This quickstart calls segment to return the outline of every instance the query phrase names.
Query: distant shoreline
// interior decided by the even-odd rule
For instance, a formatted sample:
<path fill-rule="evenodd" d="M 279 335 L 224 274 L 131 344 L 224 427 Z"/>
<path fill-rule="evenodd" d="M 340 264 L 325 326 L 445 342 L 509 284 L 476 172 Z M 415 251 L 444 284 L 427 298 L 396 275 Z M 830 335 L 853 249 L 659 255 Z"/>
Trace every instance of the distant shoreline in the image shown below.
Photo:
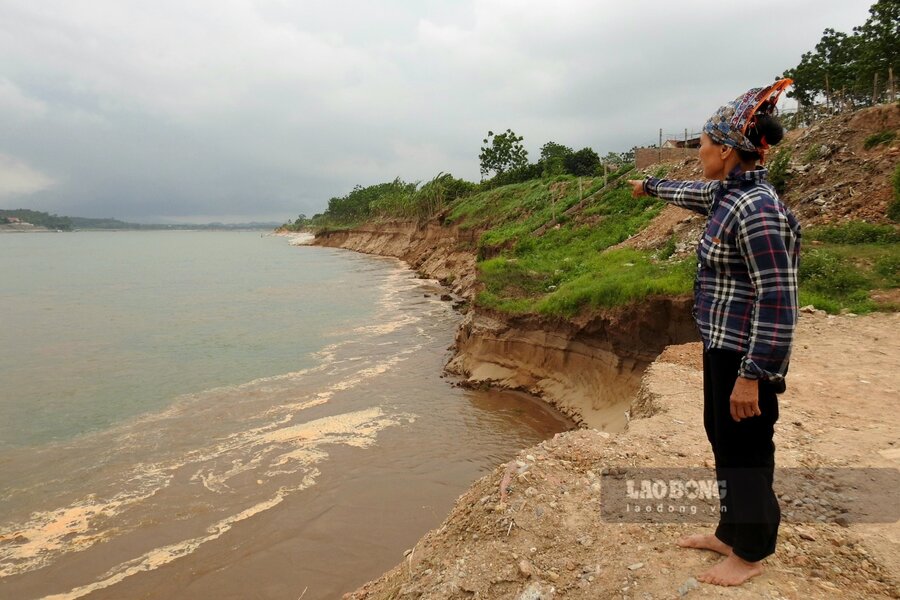
<path fill-rule="evenodd" d="M 272 233 L 272 230 L 267 228 L 213 228 L 200 226 L 195 228 L 187 227 L 171 227 L 123 228 L 81 228 L 69 230 L 62 230 L 50 229 L 42 226 L 26 225 L 10 225 L 0 225 L 0 233 L 66 233 L 89 232 L 147 232 L 170 231 L 183 231 L 198 232 L 202 231 L 217 232 L 249 232 Z"/>

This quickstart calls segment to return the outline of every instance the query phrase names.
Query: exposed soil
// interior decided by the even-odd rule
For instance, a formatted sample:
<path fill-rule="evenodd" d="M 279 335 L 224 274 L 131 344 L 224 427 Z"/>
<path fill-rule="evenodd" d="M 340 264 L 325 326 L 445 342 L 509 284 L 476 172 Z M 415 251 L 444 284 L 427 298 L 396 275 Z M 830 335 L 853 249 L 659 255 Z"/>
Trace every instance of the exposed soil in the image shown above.
<path fill-rule="evenodd" d="M 776 553 L 765 561 L 766 572 L 739 587 L 725 588 L 699 583 L 693 578 L 720 559 L 712 552 L 678 548 L 674 541 L 688 531 L 712 531 L 712 523 L 649 524 L 605 522 L 598 508 L 609 470 L 633 467 L 712 466 L 712 455 L 701 424 L 702 373 L 698 370 L 699 344 L 670 347 L 646 372 L 627 429 L 619 435 L 586 429 L 565 433 L 521 452 L 517 460 L 498 467 L 463 494 L 442 526 L 424 536 L 393 570 L 348 596 L 352 598 L 676 598 L 680 597 L 779 598 L 899 598 L 900 590 L 900 523 L 854 523 L 851 490 L 832 487 L 824 480 L 798 485 L 796 479 L 775 480 L 784 516 Z M 862 317 L 804 314 L 800 321 L 787 392 L 780 397 L 780 418 L 776 427 L 777 467 L 900 467 L 900 415 L 895 410 L 900 389 L 900 314 L 878 314 Z"/>
<path fill-rule="evenodd" d="M 805 227 L 854 220 L 882 223 L 887 222 L 886 212 L 893 195 L 891 179 L 900 159 L 900 104 L 886 104 L 832 117 L 807 128 L 790 131 L 779 145 L 769 151 L 768 160 L 784 147 L 791 152 L 787 189 L 780 197 L 791 209 Z M 618 246 L 651 249 L 662 247 L 673 234 L 678 242 L 675 258 L 693 252 L 704 218 L 684 209 L 668 205 L 648 227 Z M 698 157 L 668 163 L 672 166 L 665 177 L 670 179 L 693 180 L 703 179 Z M 878 145 L 866 150 L 863 145 L 868 136 L 890 130 L 897 134 L 890 143 Z M 648 174 L 657 168 L 653 166 L 646 170 Z"/>

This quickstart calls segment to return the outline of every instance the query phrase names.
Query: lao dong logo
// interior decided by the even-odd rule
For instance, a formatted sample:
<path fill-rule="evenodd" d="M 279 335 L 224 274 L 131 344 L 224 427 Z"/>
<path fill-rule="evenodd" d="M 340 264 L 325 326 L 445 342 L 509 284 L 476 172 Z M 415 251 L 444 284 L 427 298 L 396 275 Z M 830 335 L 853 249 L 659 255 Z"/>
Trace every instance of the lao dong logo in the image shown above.
<path fill-rule="evenodd" d="M 672 479 L 667 481 L 662 479 L 646 479 L 642 480 L 626 480 L 626 495 L 629 500 L 702 500 L 723 499 L 726 495 L 726 481 L 713 479 L 690 479 L 686 480 Z"/>

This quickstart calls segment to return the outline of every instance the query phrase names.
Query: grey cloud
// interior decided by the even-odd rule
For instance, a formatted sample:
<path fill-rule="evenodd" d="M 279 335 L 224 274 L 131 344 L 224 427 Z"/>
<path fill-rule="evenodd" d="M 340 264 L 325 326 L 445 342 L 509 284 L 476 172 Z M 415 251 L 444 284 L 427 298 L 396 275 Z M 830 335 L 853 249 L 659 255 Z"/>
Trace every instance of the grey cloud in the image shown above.
<path fill-rule="evenodd" d="M 760 2 L 749 11 L 744 3 L 706 0 L 679 3 L 566 0 L 554 3 L 511 0 L 349 2 L 214 1 L 140 3 L 108 0 L 85 2 L 8 0 L 0 5 L 0 153 L 37 180 L 54 184 L 3 195 L 3 203 L 67 214 L 139 220 L 223 215 L 237 220 L 322 211 L 331 196 L 342 195 L 356 185 L 393 179 L 426 180 L 441 170 L 477 180 L 479 143 L 487 130 L 511 127 L 523 136 L 533 157 L 545 140 L 606 152 L 652 142 L 660 126 L 671 132 L 699 126 L 716 107 L 749 87 L 769 81 L 814 46 L 825 26 L 845 30 L 864 22 L 870 2 Z"/>

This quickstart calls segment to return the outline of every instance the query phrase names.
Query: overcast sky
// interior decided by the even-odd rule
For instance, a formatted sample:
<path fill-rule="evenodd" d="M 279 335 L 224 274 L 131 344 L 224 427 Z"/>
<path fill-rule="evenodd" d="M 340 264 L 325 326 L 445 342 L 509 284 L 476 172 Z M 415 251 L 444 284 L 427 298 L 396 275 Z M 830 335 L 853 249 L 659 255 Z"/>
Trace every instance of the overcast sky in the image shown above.
<path fill-rule="evenodd" d="M 659 131 L 696 130 L 718 106 L 750 88 L 768 84 L 816 44 L 826 26 L 847 32 L 864 22 L 873 0 L 762 0 L 752 3 L 717 0 L 648 1 L 640 0 L 379 0 L 0 0 L 0 208 L 28 208 L 77 216 L 114 217 L 142 222 L 284 220 L 323 211 L 330 197 L 344 195 L 356 184 L 368 185 L 396 178 L 426 181 L 441 171 L 478 181 L 478 150 L 487 131 L 511 129 L 523 136 L 532 161 L 545 141 L 595 149 L 601 155 L 655 142 Z"/>

